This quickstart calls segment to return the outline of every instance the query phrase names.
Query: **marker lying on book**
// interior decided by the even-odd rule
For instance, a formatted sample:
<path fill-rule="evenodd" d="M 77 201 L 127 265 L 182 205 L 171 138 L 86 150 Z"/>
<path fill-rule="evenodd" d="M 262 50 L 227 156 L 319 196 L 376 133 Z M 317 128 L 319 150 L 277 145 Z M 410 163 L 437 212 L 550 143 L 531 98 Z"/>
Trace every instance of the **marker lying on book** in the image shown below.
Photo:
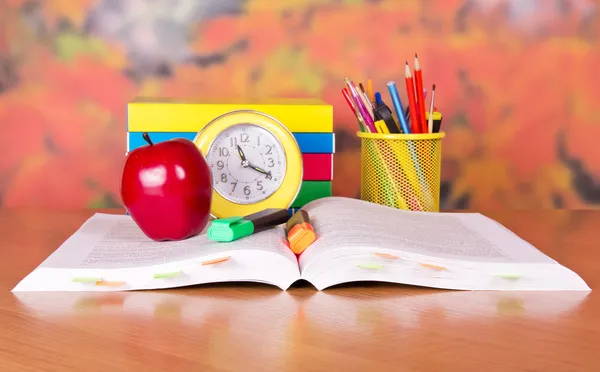
<path fill-rule="evenodd" d="M 290 219 L 287 209 L 270 208 L 247 216 L 241 217 L 237 216 L 213 220 L 207 232 L 208 237 L 210 240 L 222 242 L 229 242 L 263 231 L 286 222 Z"/>
<path fill-rule="evenodd" d="M 285 227 L 290 248 L 295 254 L 299 254 L 305 251 L 317 238 L 312 225 L 310 222 L 309 215 L 306 211 L 301 209 L 294 214 L 288 221 Z"/>

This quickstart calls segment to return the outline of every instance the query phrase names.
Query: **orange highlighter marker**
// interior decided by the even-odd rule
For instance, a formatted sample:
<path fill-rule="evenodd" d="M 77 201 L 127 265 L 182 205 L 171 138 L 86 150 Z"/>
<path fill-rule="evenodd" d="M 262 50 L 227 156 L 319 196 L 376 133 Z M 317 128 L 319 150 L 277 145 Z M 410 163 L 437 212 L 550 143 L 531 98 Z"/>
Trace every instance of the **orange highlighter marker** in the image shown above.
<path fill-rule="evenodd" d="M 308 213 L 304 210 L 298 210 L 288 221 L 285 226 L 288 240 L 290 248 L 295 254 L 299 254 L 305 251 L 316 239 L 316 235 L 310 221 Z"/>

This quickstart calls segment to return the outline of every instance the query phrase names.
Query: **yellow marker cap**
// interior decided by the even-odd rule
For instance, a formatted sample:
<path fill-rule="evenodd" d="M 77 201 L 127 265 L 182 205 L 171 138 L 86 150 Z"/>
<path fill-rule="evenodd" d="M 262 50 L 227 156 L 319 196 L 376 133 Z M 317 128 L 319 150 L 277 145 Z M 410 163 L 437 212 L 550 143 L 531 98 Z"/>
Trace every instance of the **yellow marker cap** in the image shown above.
<path fill-rule="evenodd" d="M 375 126 L 376 128 L 378 133 L 385 134 L 389 134 L 390 132 L 387 126 L 383 120 L 378 120 L 375 122 Z"/>

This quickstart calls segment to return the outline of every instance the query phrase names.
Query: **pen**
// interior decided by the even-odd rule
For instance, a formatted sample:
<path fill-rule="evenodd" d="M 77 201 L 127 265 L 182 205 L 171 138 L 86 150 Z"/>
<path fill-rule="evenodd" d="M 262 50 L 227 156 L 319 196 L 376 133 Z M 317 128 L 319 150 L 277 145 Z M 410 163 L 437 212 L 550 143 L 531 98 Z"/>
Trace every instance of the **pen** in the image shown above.
<path fill-rule="evenodd" d="M 362 85 L 362 83 L 359 84 L 360 89 L 358 89 L 358 92 L 363 104 L 367 109 L 371 117 L 374 121 L 374 116 L 373 107 Z"/>
<path fill-rule="evenodd" d="M 355 109 L 354 104 L 353 104 L 346 88 L 344 88 L 341 90 L 346 102 L 353 113 L 355 113 Z"/>
<path fill-rule="evenodd" d="M 343 87 L 342 92 L 342 93 L 348 105 L 355 116 L 357 118 L 361 132 L 365 132 L 365 128 L 363 122 L 361 118 L 359 118 L 359 114 L 357 109 L 354 105 L 350 97 L 347 89 Z"/>
<path fill-rule="evenodd" d="M 395 82 L 391 81 L 387 83 L 388 90 L 391 97 L 394 108 L 403 133 L 407 134 L 411 133 L 408 126 L 403 110 L 402 105 Z"/>
<path fill-rule="evenodd" d="M 286 223 L 289 219 L 289 214 L 286 209 L 274 208 L 269 208 L 244 217 L 237 216 L 213 220 L 208 230 L 207 235 L 210 240 L 222 242 L 230 242 L 249 235 L 263 231 L 281 224 Z"/>
<path fill-rule="evenodd" d="M 383 104 L 383 103 L 382 99 L 381 94 L 380 92 L 376 92 L 375 95 L 375 101 L 376 105 L 380 105 Z"/>
<path fill-rule="evenodd" d="M 371 132 L 376 132 L 373 119 L 369 114 L 361 99 L 359 94 L 354 84 L 346 77 L 345 80 L 350 92 L 350 94 L 353 100 L 355 105 L 358 109 L 358 111 L 362 117 L 366 129 Z"/>

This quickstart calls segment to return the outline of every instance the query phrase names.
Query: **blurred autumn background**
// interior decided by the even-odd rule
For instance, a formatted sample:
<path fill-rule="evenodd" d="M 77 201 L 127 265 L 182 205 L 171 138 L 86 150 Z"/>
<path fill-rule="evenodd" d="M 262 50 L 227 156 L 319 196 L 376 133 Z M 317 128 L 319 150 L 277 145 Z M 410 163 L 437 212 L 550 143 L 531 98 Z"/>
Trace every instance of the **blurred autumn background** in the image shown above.
<path fill-rule="evenodd" d="M 119 206 L 119 176 L 126 149 L 126 103 L 138 96 L 190 99 L 200 101 L 207 98 L 320 97 L 334 106 L 336 139 L 334 195 L 357 196 L 359 188 L 357 126 L 340 93 L 345 75 L 362 82 L 372 78 L 377 89 L 385 92 L 385 82 L 394 79 L 402 85 L 403 64 L 417 52 L 423 67 L 425 85 L 437 84 L 436 105 L 444 115 L 444 130 L 442 204 L 443 208 L 546 208 L 593 209 L 600 207 L 600 120 L 597 112 L 600 105 L 600 14 L 597 2 L 587 0 L 233 0 L 1 0 L 0 5 L 0 206 L 5 207 L 73 208 Z"/>

